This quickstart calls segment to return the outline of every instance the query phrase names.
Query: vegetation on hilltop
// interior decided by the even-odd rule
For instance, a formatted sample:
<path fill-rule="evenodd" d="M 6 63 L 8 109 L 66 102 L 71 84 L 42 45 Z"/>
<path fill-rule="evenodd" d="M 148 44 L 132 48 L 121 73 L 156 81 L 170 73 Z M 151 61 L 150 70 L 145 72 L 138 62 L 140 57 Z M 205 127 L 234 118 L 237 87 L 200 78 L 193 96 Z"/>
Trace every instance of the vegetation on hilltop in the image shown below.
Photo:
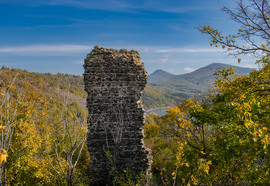
<path fill-rule="evenodd" d="M 2 135 L 4 139 L 11 139 L 2 141 L 2 165 L 0 171 L 2 178 L 2 183 L 11 182 L 9 183 L 40 184 L 83 184 L 90 183 L 91 175 L 88 175 L 88 168 L 90 165 L 90 157 L 85 142 L 87 112 L 85 105 L 85 94 L 83 90 L 83 81 L 81 76 L 75 76 L 67 74 L 44 74 L 28 72 L 24 70 L 16 69 L 9 69 L 4 67 L 0 70 L 1 84 L 1 93 L 2 106 L 1 115 L 3 127 L 2 129 L 10 132 Z M 175 168 L 174 166 L 179 152 L 179 136 L 170 123 L 168 119 L 177 117 L 171 113 L 170 117 L 168 115 L 161 117 L 152 114 L 147 118 L 146 133 L 146 143 L 152 149 L 154 157 L 153 172 L 157 178 L 156 185 L 170 179 L 169 172 Z M 144 98 L 144 103 L 154 107 L 173 105 L 177 104 L 177 100 L 181 96 L 183 101 L 190 96 L 171 87 L 161 87 L 164 85 L 152 85 L 145 88 Z M 162 177 L 157 176 L 162 171 Z M 77 149 L 73 153 L 72 149 Z M 3 108 L 10 108 L 7 110 Z"/>
<path fill-rule="evenodd" d="M 147 85 L 144 90 L 143 92 L 142 101 L 145 109 L 151 109 L 164 107 L 176 105 L 178 102 L 179 98 L 174 96 L 163 90 L 158 87 Z"/>
<path fill-rule="evenodd" d="M 207 96 L 203 97 L 199 100 L 193 98 L 189 99 L 175 107 L 170 108 L 164 116 L 158 116 L 152 113 L 147 118 L 147 123 L 144 127 L 146 136 L 145 141 L 148 147 L 151 148 L 153 155 L 153 170 L 154 175 L 158 176 L 161 182 L 166 185 L 196 185 L 200 184 L 215 185 L 265 185 L 270 183 L 269 174 L 270 158 L 269 154 L 270 150 L 269 125 L 269 99 L 270 101 L 269 86 L 270 73 L 269 60 L 263 62 L 263 68 L 259 70 L 255 70 L 248 75 L 244 76 L 232 77 L 234 69 L 221 69 L 216 73 L 217 77 L 214 87 Z"/>
<path fill-rule="evenodd" d="M 65 184 L 70 185 L 77 183 L 85 184 L 90 183 L 90 177 L 87 170 L 90 162 L 90 157 L 85 143 L 87 111 L 84 105 L 83 107 L 76 101 L 83 99 L 78 95 L 83 95 L 82 91 L 77 89 L 72 83 L 73 79 L 71 75 L 57 74 L 58 75 L 33 73 L 17 69 L 10 69 L 3 67 L 0 71 L 0 98 L 1 102 L 0 119 L 2 133 L 0 138 L 1 150 L 0 184 L 49 185 Z"/>
<path fill-rule="evenodd" d="M 242 54 L 256 54 L 259 58 L 255 63 L 260 63 L 261 68 L 253 71 L 244 76 L 234 76 L 235 70 L 232 68 L 220 68 L 215 73 L 216 78 L 213 86 L 209 93 L 203 96 L 198 101 L 194 98 L 189 99 L 175 107 L 170 108 L 165 116 L 158 116 L 154 114 L 149 115 L 147 119 L 148 124 L 144 127 L 146 132 L 146 144 L 152 149 L 153 155 L 153 171 L 154 175 L 158 176 L 163 185 L 269 185 L 270 181 L 270 136 L 270 127 L 269 123 L 270 115 L 270 63 L 269 54 L 270 6 L 267 0 L 254 0 L 246 1 L 242 0 L 238 2 L 236 10 L 229 10 L 226 6 L 223 10 L 231 15 L 234 20 L 240 23 L 241 27 L 235 35 L 223 36 L 219 31 L 208 26 L 204 26 L 198 27 L 202 32 L 209 35 L 211 39 L 211 45 L 232 51 L 237 55 Z M 244 46 L 242 41 L 246 41 Z M 238 62 L 242 61 L 239 57 Z"/>

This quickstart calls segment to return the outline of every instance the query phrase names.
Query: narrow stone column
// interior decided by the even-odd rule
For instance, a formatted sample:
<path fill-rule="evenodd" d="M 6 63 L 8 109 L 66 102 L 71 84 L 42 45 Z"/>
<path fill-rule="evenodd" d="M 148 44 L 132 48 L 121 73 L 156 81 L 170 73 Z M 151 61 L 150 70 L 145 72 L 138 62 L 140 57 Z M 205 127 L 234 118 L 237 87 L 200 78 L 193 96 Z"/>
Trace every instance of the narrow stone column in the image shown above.
<path fill-rule="evenodd" d="M 144 124 L 145 114 L 141 100 L 142 92 L 146 85 L 147 81 L 147 74 L 143 64 L 137 51 L 129 51 L 125 49 L 120 50 L 101 48 L 96 46 L 86 58 L 84 66 L 85 70 L 84 77 L 85 89 L 88 94 L 87 105 L 89 113 L 88 122 L 88 138 L 87 140 L 91 158 L 91 165 L 90 169 L 94 185 L 102 185 L 111 184 L 112 179 L 116 174 L 120 174 L 125 170 L 135 173 L 149 170 L 151 162 L 150 154 L 148 149 L 144 147 L 143 140 L 143 131 L 142 127 Z"/>

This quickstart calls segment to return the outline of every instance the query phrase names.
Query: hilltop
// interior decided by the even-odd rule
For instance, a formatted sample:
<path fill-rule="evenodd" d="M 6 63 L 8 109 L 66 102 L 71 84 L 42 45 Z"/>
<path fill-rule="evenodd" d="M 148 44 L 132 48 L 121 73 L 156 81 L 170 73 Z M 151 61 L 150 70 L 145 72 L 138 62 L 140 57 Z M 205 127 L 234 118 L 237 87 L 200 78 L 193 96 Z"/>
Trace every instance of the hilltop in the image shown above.
<path fill-rule="evenodd" d="M 202 93 L 208 90 L 214 80 L 214 69 L 221 67 L 226 68 L 234 67 L 235 71 L 235 75 L 247 75 L 252 69 L 217 63 L 214 63 L 207 66 L 186 74 L 178 75 L 174 75 L 162 70 L 158 70 L 148 76 L 148 83 L 143 93 L 142 100 L 146 110 L 150 109 L 176 105 L 180 102 L 197 94 Z M 72 102 L 77 102 L 81 108 L 85 109 L 87 93 L 84 90 L 83 76 L 59 73 L 58 74 L 29 72 L 24 70 L 3 67 L 0 70 L 0 78 L 2 83 L 10 81 L 10 77 L 16 77 L 15 84 L 20 84 L 24 80 L 31 82 L 31 87 L 38 89 L 41 87 L 37 84 L 43 84 L 43 94 L 47 95 L 49 99 L 53 94 L 56 99 L 59 96 L 65 96 Z"/>
<path fill-rule="evenodd" d="M 3 84 L 9 83 L 10 81 L 14 81 L 14 86 L 20 87 L 26 82 L 28 82 L 31 89 L 35 92 L 42 92 L 43 95 L 49 99 L 58 99 L 61 97 L 65 97 L 71 102 L 77 102 L 81 108 L 86 109 L 85 103 L 87 95 L 84 90 L 83 77 L 75 75 L 59 73 L 58 74 L 44 73 L 29 72 L 26 70 L 17 69 L 13 68 L 11 69 L 4 67 L 0 70 L 0 83 Z M 14 79 L 9 79 L 12 77 Z"/>
<path fill-rule="evenodd" d="M 165 71 L 161 70 L 157 70 L 148 76 L 148 83 L 155 84 L 168 84 L 166 83 L 173 84 L 180 84 L 180 82 L 187 82 L 192 83 L 196 85 L 200 85 L 204 84 L 204 86 L 207 82 L 212 83 L 213 83 L 214 79 L 215 79 L 213 74 L 215 69 L 220 68 L 234 68 L 235 72 L 235 75 L 240 76 L 242 76 L 247 74 L 253 69 L 249 68 L 245 68 L 226 64 L 218 63 L 213 63 L 209 65 L 198 69 L 190 73 L 189 73 L 178 75 L 171 74 Z"/>
<path fill-rule="evenodd" d="M 219 63 L 213 63 L 209 65 L 198 69 L 190 73 L 178 75 L 171 74 L 167 72 L 162 70 L 158 70 L 148 76 L 148 87 L 145 92 L 143 98 L 143 103 L 147 105 L 147 107 L 151 108 L 155 108 L 166 106 L 176 105 L 180 102 L 195 95 L 205 92 L 211 87 L 215 79 L 214 73 L 215 69 L 222 68 L 234 68 L 235 72 L 235 76 L 241 76 L 246 75 L 254 69 L 249 68 L 245 68 L 236 66 Z M 151 92 L 154 96 L 148 97 Z M 167 105 L 163 103 L 166 102 Z"/>

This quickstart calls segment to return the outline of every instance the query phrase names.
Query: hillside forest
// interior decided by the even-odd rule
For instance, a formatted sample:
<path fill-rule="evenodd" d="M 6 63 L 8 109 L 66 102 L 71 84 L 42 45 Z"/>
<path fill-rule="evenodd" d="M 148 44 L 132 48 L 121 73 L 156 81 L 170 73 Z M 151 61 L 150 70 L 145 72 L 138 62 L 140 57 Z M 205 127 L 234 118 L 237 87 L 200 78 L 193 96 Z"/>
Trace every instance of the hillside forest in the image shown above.
<path fill-rule="evenodd" d="M 234 68 L 219 67 L 212 71 L 214 78 L 203 92 L 189 94 L 181 98 L 179 77 L 170 85 L 152 81 L 145 90 L 147 107 L 152 108 L 165 105 L 170 107 L 164 116 L 159 116 L 153 113 L 147 116 L 144 128 L 144 141 L 147 147 L 151 149 L 153 160 L 151 174 L 135 175 L 126 170 L 121 175 L 115 171 L 112 185 L 259 185 L 269 185 L 270 181 L 270 134 L 270 68 L 269 59 L 270 49 L 269 45 L 270 35 L 270 7 L 267 0 L 251 0 L 246 3 L 239 1 L 237 10 L 230 10 L 224 6 L 223 11 L 231 16 L 241 26 L 236 34 L 223 35 L 218 30 L 208 26 L 199 26 L 198 30 L 209 37 L 213 47 L 220 47 L 238 57 L 236 61 L 241 62 L 241 55 L 255 55 L 259 59 L 253 63 L 259 64 L 261 68 L 255 69 L 244 75 L 237 74 Z M 87 111 L 85 107 L 86 94 L 84 89 L 82 76 L 78 76 L 67 74 L 44 74 L 29 72 L 25 70 L 3 67 L 0 71 L 0 161 L 0 185 L 91 185 L 91 177 L 89 170 L 91 159 L 87 147 L 86 137 L 87 131 Z M 148 103 L 153 97 L 157 97 L 155 104 Z M 180 96 L 176 101 L 175 96 Z"/>

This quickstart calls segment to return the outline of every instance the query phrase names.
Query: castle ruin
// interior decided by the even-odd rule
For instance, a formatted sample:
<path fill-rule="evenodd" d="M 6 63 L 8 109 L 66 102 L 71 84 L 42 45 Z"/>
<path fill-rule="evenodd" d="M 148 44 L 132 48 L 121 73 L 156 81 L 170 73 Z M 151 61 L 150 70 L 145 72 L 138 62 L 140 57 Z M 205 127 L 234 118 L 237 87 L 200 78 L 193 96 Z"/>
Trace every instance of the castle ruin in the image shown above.
<path fill-rule="evenodd" d="M 85 89 L 88 94 L 87 101 L 87 106 L 89 114 L 88 121 L 88 136 L 87 140 L 91 158 L 91 165 L 90 169 L 93 180 L 93 185 L 102 185 L 111 184 L 111 178 L 117 174 L 121 174 L 125 170 L 135 173 L 149 170 L 151 162 L 149 150 L 143 145 L 143 129 L 145 114 L 141 100 L 142 92 L 146 85 L 147 81 L 147 74 L 143 64 L 137 51 L 129 51 L 125 49 L 120 50 L 101 48 L 96 46 L 86 58 L 84 66 L 85 70 L 84 77 Z"/>

